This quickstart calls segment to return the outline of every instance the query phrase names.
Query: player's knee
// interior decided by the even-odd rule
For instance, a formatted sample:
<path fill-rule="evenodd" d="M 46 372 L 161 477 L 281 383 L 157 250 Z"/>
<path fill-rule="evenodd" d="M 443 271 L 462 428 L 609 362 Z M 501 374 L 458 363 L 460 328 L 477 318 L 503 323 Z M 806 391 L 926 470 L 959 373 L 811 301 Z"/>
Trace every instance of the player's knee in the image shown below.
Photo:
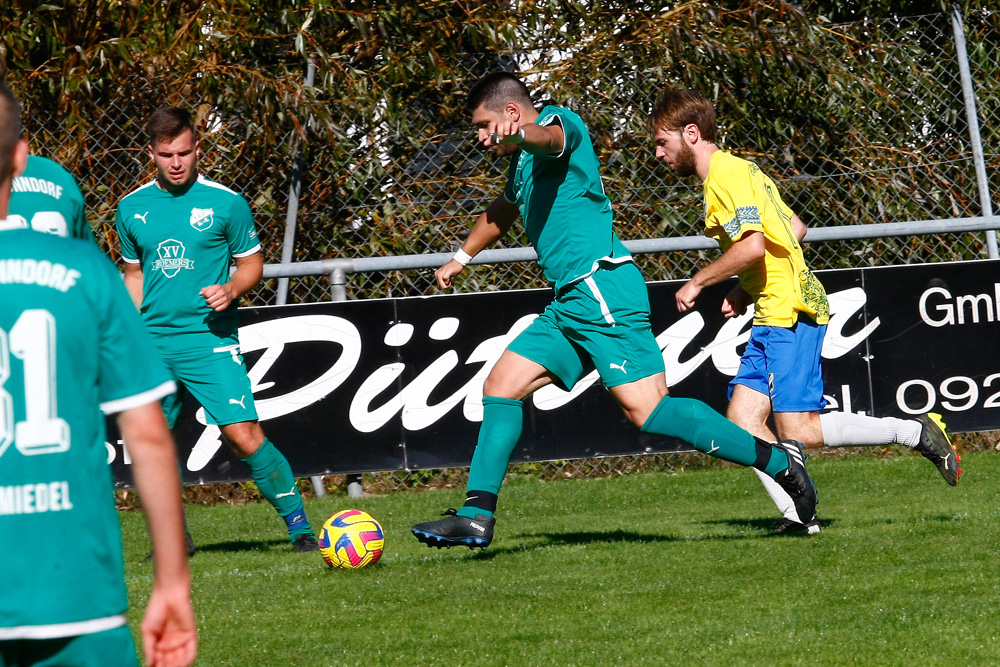
<path fill-rule="evenodd" d="M 524 396 L 524 392 L 521 379 L 513 376 L 508 373 L 499 372 L 495 370 L 489 374 L 484 383 L 483 390 L 484 396 L 490 396 L 500 398 L 507 398 L 521 400 Z"/>
<path fill-rule="evenodd" d="M 221 428 L 226 443 L 231 450 L 241 458 L 245 458 L 252 455 L 264 443 L 264 433 L 257 422 L 242 422 L 240 423 L 227 425 Z"/>

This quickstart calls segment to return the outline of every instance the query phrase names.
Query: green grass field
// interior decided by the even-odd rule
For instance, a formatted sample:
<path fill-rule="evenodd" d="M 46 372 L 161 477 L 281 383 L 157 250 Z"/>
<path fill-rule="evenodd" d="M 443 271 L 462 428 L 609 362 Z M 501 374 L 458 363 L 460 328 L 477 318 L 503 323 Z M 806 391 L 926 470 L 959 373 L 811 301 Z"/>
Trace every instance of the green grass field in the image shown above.
<path fill-rule="evenodd" d="M 340 495 L 306 502 L 314 526 L 334 512 L 351 506 L 371 512 L 384 526 L 388 545 L 380 563 L 363 571 L 329 571 L 318 554 L 294 554 L 284 537 L 283 526 L 267 505 L 188 507 L 189 522 L 200 550 L 192 560 L 193 591 L 200 631 L 200 666 L 401 665 L 964 665 L 1000 664 L 1000 570 L 994 560 L 1000 553 L 1000 455 L 986 452 L 964 456 L 965 475 L 957 488 L 948 487 L 926 460 L 906 454 L 888 460 L 860 455 L 809 461 L 819 493 L 823 533 L 812 537 L 769 536 L 773 508 L 752 472 L 719 465 L 675 474 L 638 474 L 615 478 L 550 482 L 517 479 L 503 489 L 495 542 L 485 551 L 431 549 L 415 541 L 408 528 L 462 502 L 462 490 L 399 493 L 355 500 Z M 151 566 L 141 562 L 149 547 L 141 512 L 122 513 L 134 631 L 151 583 Z"/>

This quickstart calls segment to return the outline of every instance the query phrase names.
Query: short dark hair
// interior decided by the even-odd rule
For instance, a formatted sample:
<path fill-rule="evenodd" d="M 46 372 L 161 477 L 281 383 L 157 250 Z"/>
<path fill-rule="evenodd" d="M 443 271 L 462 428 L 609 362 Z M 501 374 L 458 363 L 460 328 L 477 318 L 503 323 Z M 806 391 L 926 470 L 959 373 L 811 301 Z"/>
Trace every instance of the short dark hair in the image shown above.
<path fill-rule="evenodd" d="M 154 145 L 159 141 L 169 141 L 177 137 L 186 130 L 190 130 L 196 136 L 194 121 L 191 113 L 185 109 L 178 107 L 164 107 L 155 111 L 150 117 L 147 124 L 147 129 L 150 145 Z"/>
<path fill-rule="evenodd" d="M 717 135 L 716 113 L 712 104 L 706 97 L 695 91 L 670 87 L 661 93 L 649 114 L 646 125 L 650 134 L 655 134 L 660 128 L 672 131 L 680 130 L 692 123 L 699 128 L 702 138 L 711 143 L 716 143 Z"/>
<path fill-rule="evenodd" d="M 502 71 L 488 74 L 478 80 L 469 93 L 466 106 L 467 113 L 471 113 L 482 106 L 491 111 L 502 111 L 505 104 L 509 101 L 514 101 L 528 107 L 532 107 L 531 95 L 526 85 L 511 73 Z"/>
<path fill-rule="evenodd" d="M 13 175 L 13 159 L 15 148 L 22 138 L 21 107 L 15 95 L 4 82 L 0 82 L 0 182 L 4 182 Z"/>

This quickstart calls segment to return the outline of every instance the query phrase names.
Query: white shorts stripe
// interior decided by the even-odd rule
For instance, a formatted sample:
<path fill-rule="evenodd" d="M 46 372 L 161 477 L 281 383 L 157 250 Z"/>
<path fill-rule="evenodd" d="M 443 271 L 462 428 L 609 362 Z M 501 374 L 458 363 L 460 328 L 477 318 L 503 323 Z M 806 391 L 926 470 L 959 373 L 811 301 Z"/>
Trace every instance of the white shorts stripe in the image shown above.
<path fill-rule="evenodd" d="M 585 284 L 589 287 L 592 293 L 600 305 L 602 314 L 606 322 L 613 325 L 616 323 L 604 298 L 592 275 L 588 277 L 584 279 Z"/>
<path fill-rule="evenodd" d="M 0 627 L 0 641 L 5 640 L 23 639 L 42 640 L 77 636 L 96 633 L 120 627 L 126 624 L 126 616 L 122 614 L 103 618 L 77 622 L 58 624 L 9 627 Z"/>

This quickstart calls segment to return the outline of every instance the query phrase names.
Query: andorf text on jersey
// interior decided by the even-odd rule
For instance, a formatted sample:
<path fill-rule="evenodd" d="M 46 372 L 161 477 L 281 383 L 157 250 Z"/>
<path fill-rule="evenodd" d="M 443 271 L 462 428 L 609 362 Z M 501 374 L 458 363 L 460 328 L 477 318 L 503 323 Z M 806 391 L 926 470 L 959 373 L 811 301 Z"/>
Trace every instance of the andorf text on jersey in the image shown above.
<path fill-rule="evenodd" d="M 19 259 L 0 259 L 0 284 L 33 284 L 45 287 L 49 287 L 65 292 L 75 285 L 81 275 L 79 271 L 67 267 L 63 264 L 29 258 Z"/>
<path fill-rule="evenodd" d="M 63 191 L 63 187 L 50 181 L 33 177 L 18 177 L 13 180 L 12 192 L 31 192 L 45 194 L 57 199 L 61 197 Z"/>

